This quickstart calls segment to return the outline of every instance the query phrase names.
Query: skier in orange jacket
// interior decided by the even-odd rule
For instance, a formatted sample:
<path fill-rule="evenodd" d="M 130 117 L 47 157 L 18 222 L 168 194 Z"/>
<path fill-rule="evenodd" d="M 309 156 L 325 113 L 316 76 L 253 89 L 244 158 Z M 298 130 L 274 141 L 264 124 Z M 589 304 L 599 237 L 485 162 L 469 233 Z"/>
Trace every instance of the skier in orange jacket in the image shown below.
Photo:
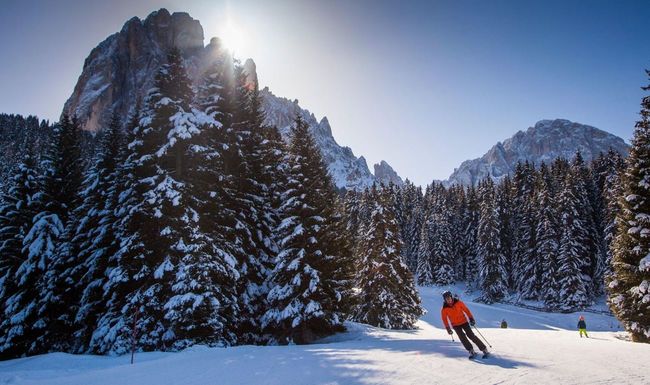
<path fill-rule="evenodd" d="M 451 291 L 446 291 L 442 294 L 444 301 L 441 311 L 441 315 L 443 323 L 447 330 L 448 334 L 452 335 L 452 326 L 461 342 L 470 354 L 469 359 L 474 358 L 476 354 L 468 338 L 472 340 L 483 353 L 483 358 L 489 357 L 489 353 L 485 345 L 472 331 L 470 325 L 475 326 L 475 321 L 472 314 L 465 304 L 459 299 L 453 297 Z M 449 323 L 451 321 L 451 327 Z"/>

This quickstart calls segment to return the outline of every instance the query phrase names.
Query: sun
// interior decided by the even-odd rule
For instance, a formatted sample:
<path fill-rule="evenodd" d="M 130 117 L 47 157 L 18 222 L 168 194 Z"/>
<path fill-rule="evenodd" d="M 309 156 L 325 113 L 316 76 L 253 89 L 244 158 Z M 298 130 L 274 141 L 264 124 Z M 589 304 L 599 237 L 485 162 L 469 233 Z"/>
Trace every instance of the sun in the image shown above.
<path fill-rule="evenodd" d="M 221 32 L 221 39 L 223 43 L 224 47 L 233 53 L 237 52 L 241 53 L 241 51 L 245 49 L 246 40 L 244 31 L 233 19 L 228 18 L 223 29 Z"/>

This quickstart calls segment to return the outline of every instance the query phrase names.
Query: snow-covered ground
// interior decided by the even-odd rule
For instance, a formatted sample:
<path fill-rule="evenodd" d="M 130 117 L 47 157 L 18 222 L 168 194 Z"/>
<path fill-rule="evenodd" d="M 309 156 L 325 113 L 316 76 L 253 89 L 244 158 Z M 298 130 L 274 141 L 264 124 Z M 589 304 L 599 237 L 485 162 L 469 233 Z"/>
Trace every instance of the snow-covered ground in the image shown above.
<path fill-rule="evenodd" d="M 494 356 L 485 360 L 470 361 L 458 340 L 454 343 L 440 324 L 441 288 L 420 288 L 424 306 L 430 311 L 418 323 L 419 329 L 412 331 L 389 331 L 358 324 L 348 324 L 348 332 L 324 339 L 317 344 L 298 346 L 211 348 L 197 346 L 179 353 L 144 353 L 136 355 L 136 365 L 129 365 L 130 356 L 108 357 L 82 355 L 78 356 L 59 353 L 0 362 L 0 384 L 89 384 L 144 385 L 177 384 L 189 385 L 270 384 L 276 385 L 350 384 L 502 384 L 650 384 L 650 345 L 626 342 L 624 333 L 613 331 L 619 326 L 615 319 L 604 315 L 584 313 L 591 339 L 579 338 L 576 328 L 578 314 L 547 314 L 505 305 L 485 305 L 471 302 L 471 296 L 463 298 L 476 317 L 477 325 L 493 347 Z M 501 329 L 497 326 L 504 317 L 509 323 L 509 329 Z"/>

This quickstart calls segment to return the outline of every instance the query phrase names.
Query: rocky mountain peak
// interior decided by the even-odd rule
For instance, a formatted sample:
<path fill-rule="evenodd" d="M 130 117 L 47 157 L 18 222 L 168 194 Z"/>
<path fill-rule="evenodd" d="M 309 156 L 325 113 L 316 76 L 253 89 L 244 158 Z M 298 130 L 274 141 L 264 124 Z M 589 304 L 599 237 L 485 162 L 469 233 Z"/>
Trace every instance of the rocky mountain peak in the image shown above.
<path fill-rule="evenodd" d="M 246 76 L 246 87 L 251 90 L 258 86 L 258 81 L 256 65 L 253 60 L 249 58 L 245 62 L 243 66 L 243 71 Z"/>
<path fill-rule="evenodd" d="M 400 186 L 404 184 L 404 182 L 388 163 L 383 160 L 378 164 L 374 164 L 374 175 L 377 181 L 383 185 L 387 185 L 391 183 Z"/>
<path fill-rule="evenodd" d="M 619 137 L 597 128 L 563 119 L 541 120 L 527 130 L 518 132 L 510 138 L 496 144 L 481 158 L 465 161 L 456 169 L 445 183 L 450 184 L 476 185 L 480 180 L 488 176 L 496 180 L 513 172 L 517 163 L 527 161 L 533 162 L 538 165 L 542 162 L 550 163 L 559 156 L 571 160 L 577 151 L 580 151 L 584 159 L 588 162 L 598 157 L 601 152 L 605 153 L 611 148 L 623 155 L 627 155 L 629 146 Z"/>
<path fill-rule="evenodd" d="M 332 135 L 332 132 L 331 127 L 327 118 L 328 117 L 323 117 L 319 123 L 319 126 L 324 134 L 328 135 Z"/>
<path fill-rule="evenodd" d="M 133 113 L 133 107 L 142 101 L 153 84 L 156 71 L 167 59 L 167 52 L 174 47 L 181 49 L 189 76 L 196 81 L 201 78 L 202 70 L 215 58 L 222 54 L 223 46 L 218 38 L 212 38 L 208 45 L 204 46 L 203 28 L 199 22 L 186 13 L 178 12 L 171 14 L 164 8 L 152 13 L 143 20 L 135 17 L 127 21 L 121 31 L 110 36 L 91 51 L 72 94 L 64 106 L 63 113 L 77 116 L 83 129 L 90 131 L 97 131 L 110 120 L 110 115 L 114 112 L 123 117 Z M 297 99 L 291 100 L 274 96 L 267 87 L 260 91 L 262 107 L 266 114 L 266 124 L 277 126 L 286 140 L 296 115 L 300 114 L 308 124 L 336 185 L 341 188 L 362 189 L 374 183 L 374 177 L 370 172 L 364 159 L 355 157 L 351 149 L 337 144 L 332 134 L 332 129 L 327 117 L 318 121 L 313 113 L 301 108 Z M 249 59 L 242 65 L 250 87 L 259 84 L 255 62 Z"/>
<path fill-rule="evenodd" d="M 165 8 L 161 8 L 160 10 L 153 12 L 144 20 L 143 25 L 146 30 L 155 35 L 157 40 L 164 43 L 167 47 L 176 47 L 182 51 L 202 49 L 204 38 L 203 29 L 199 21 L 194 19 L 187 12 L 177 12 L 170 14 Z"/>

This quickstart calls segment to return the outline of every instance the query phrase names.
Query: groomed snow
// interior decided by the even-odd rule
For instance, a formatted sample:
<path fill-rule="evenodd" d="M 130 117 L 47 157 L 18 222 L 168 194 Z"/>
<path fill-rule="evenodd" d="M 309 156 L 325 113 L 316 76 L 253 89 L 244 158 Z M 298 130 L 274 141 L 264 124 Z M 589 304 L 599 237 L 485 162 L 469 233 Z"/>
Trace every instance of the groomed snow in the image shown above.
<path fill-rule="evenodd" d="M 610 316 L 584 313 L 591 339 L 579 338 L 576 327 L 579 314 L 547 314 L 505 305 L 487 305 L 472 303 L 470 295 L 463 299 L 473 312 L 481 331 L 493 346 L 494 357 L 485 360 L 469 361 L 457 338 L 454 343 L 441 326 L 439 315 L 441 288 L 420 288 L 423 304 L 429 311 L 418 323 L 419 329 L 412 331 L 389 331 L 354 323 L 348 324 L 348 332 L 324 339 L 317 344 L 298 346 L 211 348 L 197 346 L 178 353 L 137 353 L 135 365 L 129 365 L 130 355 L 118 357 L 80 356 L 58 353 L 0 362 L 0 384 L 84 384 L 148 385 L 173 384 L 194 385 L 213 384 L 326 385 L 397 384 L 571 384 L 650 384 L 650 345 L 633 343 L 623 340 L 625 333 L 615 331 L 619 324 Z M 508 321 L 509 329 L 497 328 L 502 318 Z"/>

